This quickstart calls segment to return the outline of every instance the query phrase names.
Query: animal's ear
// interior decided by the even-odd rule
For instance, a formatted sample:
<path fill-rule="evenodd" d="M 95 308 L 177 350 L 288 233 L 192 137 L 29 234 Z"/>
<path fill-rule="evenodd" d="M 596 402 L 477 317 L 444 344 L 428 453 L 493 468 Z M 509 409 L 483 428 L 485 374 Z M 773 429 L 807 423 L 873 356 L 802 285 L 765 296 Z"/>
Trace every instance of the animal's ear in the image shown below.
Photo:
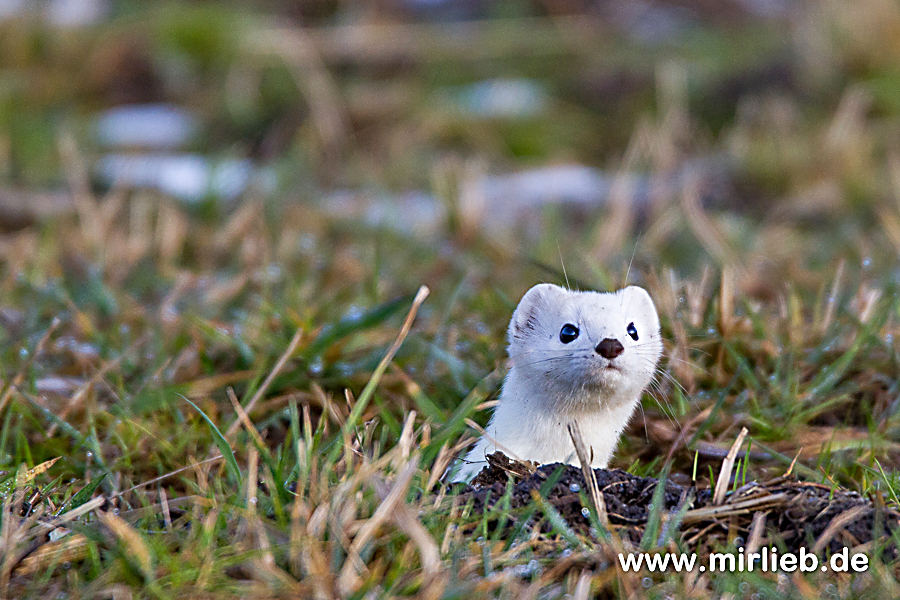
<path fill-rule="evenodd" d="M 538 328 L 539 316 L 544 309 L 552 305 L 556 296 L 566 291 L 562 288 L 549 283 L 537 284 L 529 289 L 520 301 L 514 313 L 510 323 L 508 334 L 510 343 L 514 339 L 526 337 L 533 333 Z"/>
<path fill-rule="evenodd" d="M 627 305 L 634 308 L 636 313 L 644 315 L 644 314 L 656 316 L 656 310 L 652 299 L 646 290 L 638 286 L 628 286 L 619 292 L 624 298 Z"/>

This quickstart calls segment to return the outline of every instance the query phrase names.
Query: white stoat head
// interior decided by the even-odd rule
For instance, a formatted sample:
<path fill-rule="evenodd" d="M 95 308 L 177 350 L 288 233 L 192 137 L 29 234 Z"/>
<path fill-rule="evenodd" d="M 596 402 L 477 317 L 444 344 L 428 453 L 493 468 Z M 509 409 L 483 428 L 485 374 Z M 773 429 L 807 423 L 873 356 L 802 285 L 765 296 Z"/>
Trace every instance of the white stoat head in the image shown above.
<path fill-rule="evenodd" d="M 570 291 L 552 284 L 540 284 L 531 288 L 521 300 L 513 315 L 508 332 L 509 345 L 508 350 L 517 378 L 545 391 L 550 401 L 571 403 L 596 402 L 598 397 L 601 404 L 634 401 L 654 376 L 662 350 L 659 319 L 653 301 L 645 290 L 636 286 L 630 286 L 613 293 Z"/>

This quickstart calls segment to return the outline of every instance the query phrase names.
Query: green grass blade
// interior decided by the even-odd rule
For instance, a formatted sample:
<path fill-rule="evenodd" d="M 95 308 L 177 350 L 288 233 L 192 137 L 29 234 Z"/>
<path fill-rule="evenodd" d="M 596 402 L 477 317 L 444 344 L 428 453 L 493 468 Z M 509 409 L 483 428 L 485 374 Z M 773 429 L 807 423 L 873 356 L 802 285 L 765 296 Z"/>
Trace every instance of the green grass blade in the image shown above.
<path fill-rule="evenodd" d="M 322 331 L 305 349 L 302 354 L 308 360 L 313 359 L 339 340 L 348 335 L 378 326 L 398 312 L 412 300 L 414 296 L 410 295 L 405 295 L 375 307 L 358 317 L 343 319 Z"/>
<path fill-rule="evenodd" d="M 413 300 L 412 305 L 397 337 L 387 351 L 356 401 L 347 419 L 342 427 L 343 432 L 347 433 L 355 427 L 372 398 L 374 393 L 389 365 L 410 330 L 418 309 L 431 291 L 425 286 L 421 286 Z M 330 455 L 330 460 L 334 461 L 342 448 L 339 444 L 335 444 Z"/>
<path fill-rule="evenodd" d="M 585 546 L 584 542 L 578 537 L 555 507 L 554 507 L 535 490 L 532 490 L 532 498 L 539 508 L 545 515 L 553 530 L 561 536 L 572 545 L 580 548 Z"/>
<path fill-rule="evenodd" d="M 99 476 L 83 487 L 66 503 L 59 508 L 55 514 L 57 516 L 69 511 L 77 508 L 89 501 L 92 497 L 94 492 L 100 485 L 108 473 L 104 472 Z"/>
<path fill-rule="evenodd" d="M 671 464 L 667 462 L 659 476 L 652 498 L 652 507 L 649 513 L 644 533 L 639 546 L 644 550 L 648 550 L 656 546 L 659 537 L 662 515 L 665 511 L 664 504 L 665 488 Z"/>
<path fill-rule="evenodd" d="M 242 482 L 242 475 L 236 460 L 232 449 L 221 432 L 209 417 L 194 403 L 184 396 L 179 394 L 183 400 L 189 404 L 200 414 L 207 424 L 215 442 L 221 453 L 225 459 L 228 467 L 239 484 Z"/>

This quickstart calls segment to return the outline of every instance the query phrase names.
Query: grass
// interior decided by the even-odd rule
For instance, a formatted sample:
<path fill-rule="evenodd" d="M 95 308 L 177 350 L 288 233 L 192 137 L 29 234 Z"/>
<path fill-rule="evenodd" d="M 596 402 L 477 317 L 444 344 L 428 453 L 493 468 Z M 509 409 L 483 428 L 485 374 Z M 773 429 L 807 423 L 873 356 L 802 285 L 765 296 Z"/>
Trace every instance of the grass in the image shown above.
<path fill-rule="evenodd" d="M 520 514 L 548 521 L 552 531 L 543 535 L 525 518 L 509 533 L 508 496 L 482 515 L 440 484 L 440 474 L 473 434 L 466 421 L 484 425 L 505 371 L 504 331 L 518 297 L 539 280 L 602 290 L 634 282 L 647 287 L 659 308 L 666 343 L 664 370 L 621 442 L 613 466 L 715 488 L 723 460 L 743 426 L 750 432 L 733 470 L 742 483 L 792 472 L 804 480 L 847 488 L 896 508 L 900 490 L 900 372 L 896 344 L 900 331 L 897 269 L 900 235 L 896 108 L 890 101 L 897 47 L 871 40 L 870 25 L 839 6 L 821 5 L 792 25 L 694 33 L 681 47 L 655 49 L 652 73 L 639 45 L 622 38 L 552 54 L 554 27 L 541 28 L 541 54 L 522 56 L 515 22 L 505 23 L 489 64 L 476 60 L 486 29 L 472 37 L 473 50 L 441 61 L 425 43 L 409 79 L 329 44 L 336 31 L 323 26 L 311 34 L 330 54 L 298 67 L 319 73 L 301 90 L 284 48 L 232 48 L 236 15 L 222 13 L 207 36 L 195 33 L 206 12 L 152 13 L 145 38 L 130 35 L 138 25 L 123 17 L 98 36 L 49 36 L 38 26 L 0 28 L 0 167 L 4 189 L 43 189 L 64 182 L 73 195 L 72 210 L 0 234 L 0 490 L 0 593 L 3 597 L 432 598 L 491 597 L 896 597 L 897 565 L 878 559 L 880 543 L 866 550 L 875 566 L 862 575 L 728 575 L 628 574 L 615 567 L 617 543 L 583 491 L 598 536 L 581 536 L 540 496 Z M 70 76 L 74 56 L 102 54 L 123 41 L 161 63 L 196 69 L 196 85 L 181 90 L 179 99 L 204 108 L 216 134 L 197 143 L 212 154 L 245 143 L 250 131 L 277 149 L 269 164 L 290 175 L 272 199 L 244 198 L 233 207 L 194 210 L 148 192 L 91 189 L 84 165 L 95 148 L 80 134 L 85 107 L 116 96 L 116 82 Z M 457 195 L 476 162 L 520 166 L 572 158 L 652 173 L 725 152 L 735 164 L 728 190 L 715 193 L 713 209 L 688 187 L 665 195 L 645 212 L 620 203 L 584 217 L 549 210 L 539 236 L 515 229 L 506 237 L 474 227 Z M 380 190 L 426 187 L 448 202 L 450 217 L 428 238 L 335 217 L 315 203 L 318 193 L 296 181 L 310 175 L 325 187 L 334 181 Z M 435 89 L 498 74 L 548 77 L 557 103 L 533 122 L 475 122 L 429 105 Z M 751 66 L 772 64 L 782 51 L 783 29 L 825 43 L 829 53 L 787 56 L 798 76 L 785 89 L 743 82 L 740 48 L 755 47 Z M 620 102 L 605 112 L 584 75 L 611 65 L 637 82 Z M 349 90 L 397 84 L 399 103 L 373 123 Z M 689 548 L 670 524 L 684 516 L 655 513 L 641 547 Z M 334 93 L 350 97 L 328 143 L 334 159 L 323 164 L 321 130 Z M 871 0 L 868 13 L 885 41 L 900 19 L 893 4 Z M 257 81 L 261 93 L 238 105 L 224 81 Z M 273 135 L 295 118 L 303 124 L 287 142 Z M 431 28 L 400 27 L 421 44 Z M 294 108 L 316 103 L 325 116 Z M 701 77 L 683 66 L 703 64 Z M 555 22 L 564 35 L 573 20 Z"/>
<path fill-rule="evenodd" d="M 313 228 L 291 208 L 272 218 L 257 204 L 217 225 L 176 212 L 194 234 L 175 241 L 177 252 L 162 252 L 164 231 L 126 216 L 160 217 L 130 205 L 108 222 L 108 230 L 92 231 L 99 219 L 72 217 L 10 235 L 7 256 L 39 237 L 41 252 L 20 254 L 23 264 L 3 280 L 2 302 L 12 319 L 4 349 L 1 448 L 9 472 L 61 456 L 53 467 L 6 496 L 4 589 L 10 598 L 65 592 L 95 597 L 129 590 L 142 596 L 421 595 L 560 593 L 641 590 L 645 580 L 602 568 L 603 546 L 575 535 L 544 500 L 532 508 L 555 524 L 552 535 L 539 535 L 526 526 L 503 540 L 489 524 L 505 514 L 476 514 L 444 497 L 437 480 L 471 417 L 482 424 L 489 413 L 480 407 L 499 389 L 509 298 L 544 276 L 526 253 L 502 253 L 487 240 L 461 243 L 449 237 L 454 259 L 392 234 L 322 221 Z M 659 303 L 667 340 L 666 367 L 680 386 L 664 377 L 621 444 L 615 464 L 657 477 L 671 448 L 675 473 L 709 480 L 742 424 L 765 459 L 741 454 L 743 478 L 781 474 L 799 450 L 803 477 L 893 499 L 897 493 L 896 352 L 886 336 L 895 335 L 898 313 L 890 269 L 854 268 L 846 261 L 840 272 L 789 284 L 781 301 L 760 302 L 747 295 L 722 296 L 732 274 L 715 284 L 709 266 L 693 277 L 651 268 L 637 272 Z M 45 541 L 50 516 L 87 500 L 69 501 L 79 489 L 94 483 L 102 505 L 66 525 L 72 533 L 58 542 Z M 891 583 L 891 568 L 859 576 L 856 585 L 875 593 Z M 723 576 L 699 585 L 706 595 L 738 590 L 739 578 Z M 310 254 L 294 242 L 303 234 L 329 241 L 333 253 Z M 21 520 L 18 507 L 31 487 L 45 488 L 32 516 Z M 411 292 L 419 282 L 433 288 L 414 316 Z M 215 232 L 236 230 L 235 219 L 250 223 L 235 244 Z M 672 593 L 673 578 L 653 583 L 647 593 Z M 571 259 L 567 272 L 589 282 L 592 275 Z M 635 260 L 650 261 L 653 248 L 644 241 Z M 478 541 L 454 533 L 475 522 Z M 397 338 L 405 312 L 410 326 L 406 339 Z M 47 555 L 24 563 L 37 543 Z M 120 250 L 94 242 L 119 237 Z M 71 553 L 57 556 L 48 550 L 55 544 Z"/>

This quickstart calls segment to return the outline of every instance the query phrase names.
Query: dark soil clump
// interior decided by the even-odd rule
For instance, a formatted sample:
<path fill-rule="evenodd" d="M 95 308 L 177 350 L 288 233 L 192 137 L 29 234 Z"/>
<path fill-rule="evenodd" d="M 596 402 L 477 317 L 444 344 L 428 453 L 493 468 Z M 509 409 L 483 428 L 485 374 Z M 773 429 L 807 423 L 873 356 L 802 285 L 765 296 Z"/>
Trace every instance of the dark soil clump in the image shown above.
<path fill-rule="evenodd" d="M 737 546 L 754 540 L 757 545 L 777 545 L 787 551 L 798 552 L 800 547 L 823 554 L 884 539 L 900 527 L 900 514 L 882 503 L 841 488 L 799 481 L 791 477 L 781 477 L 764 483 L 751 482 L 726 495 L 722 504 L 713 505 L 713 491 L 666 481 L 663 496 L 663 508 L 672 520 L 676 514 L 684 514 L 679 523 L 681 538 L 693 546 L 712 547 L 732 543 L 739 538 Z M 510 473 L 513 478 L 509 500 L 511 512 L 508 527 L 516 524 L 515 510 L 533 503 L 533 493 L 549 486 L 542 495 L 576 533 L 591 537 L 591 522 L 583 508 L 591 506 L 590 491 L 580 468 L 555 464 L 538 467 L 512 461 L 499 453 L 490 457 L 489 465 L 462 491 L 460 500 L 473 503 L 473 510 L 478 513 L 494 507 L 506 495 Z M 594 469 L 598 489 L 602 495 L 610 525 L 621 537 L 637 543 L 642 537 L 652 511 L 652 503 L 658 479 L 635 476 L 621 470 Z M 751 532 L 754 515 L 760 513 L 765 517 L 758 531 Z M 897 550 L 892 543 L 886 547 L 884 559 L 894 558 Z M 550 526 L 544 522 L 541 530 L 550 531 Z"/>

